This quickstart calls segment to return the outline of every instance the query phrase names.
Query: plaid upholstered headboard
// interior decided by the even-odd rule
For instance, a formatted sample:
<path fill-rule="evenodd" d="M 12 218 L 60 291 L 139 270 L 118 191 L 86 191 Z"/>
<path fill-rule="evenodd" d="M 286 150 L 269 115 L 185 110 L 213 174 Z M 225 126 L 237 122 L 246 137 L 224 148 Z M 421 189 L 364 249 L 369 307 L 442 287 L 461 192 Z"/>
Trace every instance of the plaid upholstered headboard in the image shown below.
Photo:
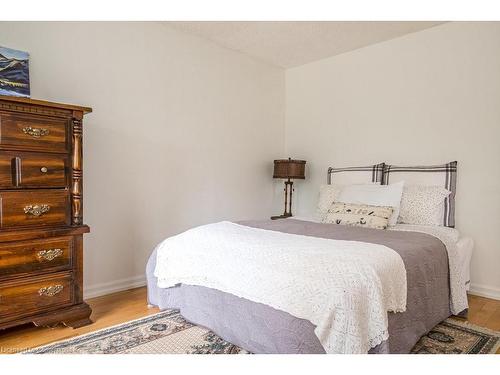
<path fill-rule="evenodd" d="M 329 167 L 327 174 L 327 184 L 331 184 L 333 179 L 335 179 L 336 183 L 345 184 L 360 183 L 377 182 L 381 183 L 384 169 L 385 163 L 380 163 L 375 165 L 356 167 L 347 167 L 341 168 Z"/>
<path fill-rule="evenodd" d="M 366 183 L 380 183 L 384 185 L 401 181 L 405 181 L 406 184 L 423 185 L 431 185 L 442 186 L 451 192 L 449 196 L 445 199 L 444 205 L 443 226 L 455 227 L 455 199 L 456 189 L 457 161 L 453 161 L 448 163 L 439 165 L 417 166 L 407 166 L 391 165 L 384 163 L 375 164 L 370 166 L 337 168 L 329 167 L 327 174 L 327 184 L 335 183 L 340 185 Z"/>

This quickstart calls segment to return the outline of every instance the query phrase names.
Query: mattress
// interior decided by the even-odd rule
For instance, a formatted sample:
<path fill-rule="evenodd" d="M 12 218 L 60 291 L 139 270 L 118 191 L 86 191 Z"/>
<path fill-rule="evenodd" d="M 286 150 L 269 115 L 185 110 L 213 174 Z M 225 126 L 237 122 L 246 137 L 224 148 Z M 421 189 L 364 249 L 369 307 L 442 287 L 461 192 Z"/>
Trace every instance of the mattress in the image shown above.
<path fill-rule="evenodd" d="M 242 222 L 245 225 L 290 233 L 303 234 L 325 238 L 348 239 L 385 244 L 392 248 L 391 244 L 406 247 L 401 254 L 408 274 L 408 304 L 406 313 L 389 313 L 389 339 L 370 351 L 377 353 L 408 353 L 421 336 L 429 331 L 435 325 L 450 315 L 448 300 L 449 296 L 449 287 L 448 260 L 445 246 L 436 237 L 421 233 L 410 232 L 406 233 L 340 226 L 335 226 L 294 219 L 287 220 Z M 324 353 L 323 349 L 314 333 L 314 325 L 306 320 L 296 318 L 285 312 L 213 289 L 192 285 L 181 285 L 171 288 L 158 288 L 154 274 L 156 255 L 154 251 L 147 265 L 148 293 L 148 300 L 150 304 L 164 308 L 178 308 L 187 320 L 210 329 L 225 339 L 254 353 Z"/>
<path fill-rule="evenodd" d="M 470 289 L 470 265 L 473 252 L 474 243 L 471 237 L 463 237 L 458 240 L 456 245 L 457 247 L 457 252 L 459 256 L 460 261 L 461 269 L 464 275 L 464 280 L 466 280 L 466 290 L 469 291 Z"/>

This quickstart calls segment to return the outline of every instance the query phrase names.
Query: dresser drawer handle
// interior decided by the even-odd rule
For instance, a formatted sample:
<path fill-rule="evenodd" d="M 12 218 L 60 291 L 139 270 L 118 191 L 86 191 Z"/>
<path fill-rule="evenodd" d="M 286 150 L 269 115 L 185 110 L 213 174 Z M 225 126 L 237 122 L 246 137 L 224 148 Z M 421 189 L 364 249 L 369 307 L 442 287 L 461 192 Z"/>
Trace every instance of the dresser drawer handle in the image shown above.
<path fill-rule="evenodd" d="M 41 167 L 40 170 L 42 173 L 47 173 L 48 172 L 48 168 L 44 166 L 45 167 Z"/>
<path fill-rule="evenodd" d="M 46 136 L 49 134 L 49 130 L 44 128 L 35 128 L 28 126 L 29 127 L 25 127 L 22 129 L 23 133 L 24 133 L 34 138 L 41 138 L 42 136 Z"/>
<path fill-rule="evenodd" d="M 52 285 L 45 287 L 40 288 L 38 291 L 39 296 L 44 296 L 53 297 L 59 293 L 64 289 L 63 285 L 57 284 L 56 285 Z"/>
<path fill-rule="evenodd" d="M 55 248 L 53 249 L 41 250 L 37 252 L 37 257 L 41 260 L 51 261 L 58 257 L 59 257 L 63 254 L 63 250 L 59 248 Z"/>
<path fill-rule="evenodd" d="M 50 206 L 46 204 L 35 204 L 33 205 L 29 205 L 24 207 L 24 213 L 38 217 L 46 213 L 50 210 Z"/>

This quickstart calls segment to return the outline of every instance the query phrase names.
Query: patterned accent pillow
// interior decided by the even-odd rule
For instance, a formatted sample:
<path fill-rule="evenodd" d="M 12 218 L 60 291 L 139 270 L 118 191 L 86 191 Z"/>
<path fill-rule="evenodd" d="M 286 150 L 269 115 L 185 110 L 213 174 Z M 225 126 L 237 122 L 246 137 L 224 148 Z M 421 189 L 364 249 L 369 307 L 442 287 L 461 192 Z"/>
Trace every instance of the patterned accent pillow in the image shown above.
<path fill-rule="evenodd" d="M 322 221 L 324 223 L 355 226 L 378 229 L 386 229 L 389 224 L 389 219 L 393 212 L 393 207 L 364 205 L 360 204 L 344 203 L 338 203 L 333 203 Z"/>
<path fill-rule="evenodd" d="M 443 226 L 444 205 L 445 199 L 449 196 L 451 192 L 441 186 L 410 185 L 404 187 L 401 202 L 398 223 L 408 224 L 423 225 Z"/>
<path fill-rule="evenodd" d="M 451 192 L 444 200 L 444 206 L 443 215 L 440 226 L 455 227 L 455 201 L 457 170 L 457 161 L 453 161 L 445 164 L 429 166 L 405 166 L 385 165 L 383 172 L 383 184 L 385 185 L 403 180 L 408 185 L 424 185 L 441 186 Z"/>

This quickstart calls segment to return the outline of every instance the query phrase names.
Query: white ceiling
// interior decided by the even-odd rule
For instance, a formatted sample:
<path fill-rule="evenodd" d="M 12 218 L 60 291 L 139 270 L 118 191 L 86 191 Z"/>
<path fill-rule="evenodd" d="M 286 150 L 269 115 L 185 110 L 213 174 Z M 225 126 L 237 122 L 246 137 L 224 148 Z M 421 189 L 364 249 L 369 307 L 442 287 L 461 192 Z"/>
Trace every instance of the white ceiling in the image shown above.
<path fill-rule="evenodd" d="M 182 31 L 197 35 L 210 40 L 227 48 L 233 49 L 280 67 L 287 68 L 294 67 L 349 51 L 438 25 L 443 22 L 413 22 L 408 21 L 400 22 L 350 21 L 325 21 L 321 22 L 301 21 L 264 21 L 244 22 L 232 21 L 228 22 L 214 21 L 190 22 L 165 22 L 170 26 Z"/>

